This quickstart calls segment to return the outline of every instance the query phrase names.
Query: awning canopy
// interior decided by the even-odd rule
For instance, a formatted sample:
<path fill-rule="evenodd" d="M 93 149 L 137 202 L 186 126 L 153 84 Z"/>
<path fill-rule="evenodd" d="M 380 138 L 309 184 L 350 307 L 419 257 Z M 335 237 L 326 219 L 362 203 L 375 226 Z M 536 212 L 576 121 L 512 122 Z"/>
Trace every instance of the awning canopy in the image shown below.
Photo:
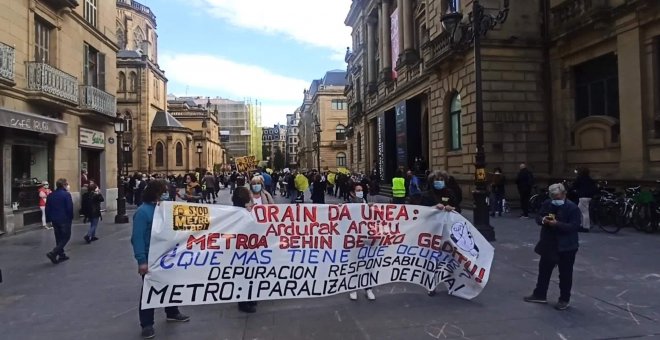
<path fill-rule="evenodd" d="M 68 123 L 64 121 L 31 113 L 15 111 L 3 108 L 0 108 L 0 126 L 40 133 L 59 135 L 67 135 Z"/>

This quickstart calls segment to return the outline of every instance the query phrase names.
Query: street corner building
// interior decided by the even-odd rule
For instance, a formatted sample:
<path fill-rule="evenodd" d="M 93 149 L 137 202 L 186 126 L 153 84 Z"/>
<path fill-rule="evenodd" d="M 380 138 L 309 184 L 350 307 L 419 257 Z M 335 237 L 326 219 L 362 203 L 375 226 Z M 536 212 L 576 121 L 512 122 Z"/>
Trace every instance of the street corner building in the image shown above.
<path fill-rule="evenodd" d="M 353 45 L 347 50 L 348 82 L 345 92 L 348 100 L 349 162 L 356 171 L 377 171 L 382 179 L 389 182 L 397 168 L 404 167 L 422 174 L 429 169 L 448 169 L 461 183 L 466 194 L 473 190 L 478 133 L 482 131 L 484 152 L 488 168 L 501 167 L 508 177 L 514 177 L 520 163 L 526 162 L 541 183 L 560 178 L 572 178 L 576 167 L 589 167 L 594 177 L 623 182 L 655 181 L 660 174 L 660 101 L 657 92 L 660 82 L 660 2 L 644 0 L 509 0 L 481 1 L 484 11 L 497 25 L 481 38 L 479 49 L 470 41 L 459 44 L 461 29 L 455 34 L 442 23 L 447 14 L 461 13 L 466 28 L 476 2 L 463 0 L 386 0 L 380 1 L 354 0 L 344 23 L 352 28 Z M 477 124 L 477 102 L 483 106 L 482 124 Z M 475 56 L 480 58 L 481 70 L 475 70 Z"/>
<path fill-rule="evenodd" d="M 0 136 L 2 164 L 1 194 L 4 209 L 1 218 L 0 233 L 13 233 L 30 224 L 41 223 L 38 191 L 40 182 L 48 180 L 53 188 L 56 179 L 65 178 L 69 180 L 75 207 L 79 206 L 82 170 L 88 172 L 87 178 L 97 182 L 105 198 L 104 209 L 115 210 L 117 194 L 116 143 L 113 126 L 116 118 L 116 95 L 117 89 L 116 66 L 117 42 L 115 36 L 106 34 L 115 32 L 117 7 L 115 1 L 83 0 L 44 1 L 40 0 L 0 0 L 0 18 L 4 24 L 0 27 Z"/>

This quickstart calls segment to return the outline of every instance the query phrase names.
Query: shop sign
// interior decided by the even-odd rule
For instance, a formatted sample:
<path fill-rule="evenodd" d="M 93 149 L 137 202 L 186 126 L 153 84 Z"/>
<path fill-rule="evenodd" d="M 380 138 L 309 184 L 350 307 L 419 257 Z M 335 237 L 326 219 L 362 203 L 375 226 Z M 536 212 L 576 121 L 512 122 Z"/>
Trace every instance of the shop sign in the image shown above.
<path fill-rule="evenodd" d="M 88 129 L 80 127 L 79 130 L 79 143 L 81 147 L 99 148 L 101 149 L 105 148 L 105 134 L 100 131 Z"/>
<path fill-rule="evenodd" d="M 46 134 L 66 135 L 67 131 L 67 123 L 63 121 L 35 114 L 15 111 L 4 109 L 0 109 L 0 126 Z"/>

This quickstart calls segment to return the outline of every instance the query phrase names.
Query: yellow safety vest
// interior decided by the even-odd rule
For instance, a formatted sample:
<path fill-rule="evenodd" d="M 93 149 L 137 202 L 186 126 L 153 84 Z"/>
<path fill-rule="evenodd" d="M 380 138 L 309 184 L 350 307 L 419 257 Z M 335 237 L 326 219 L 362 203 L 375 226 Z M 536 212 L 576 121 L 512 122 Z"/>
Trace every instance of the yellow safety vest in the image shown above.
<path fill-rule="evenodd" d="M 393 197 L 397 198 L 401 198 L 405 197 L 406 190 L 405 189 L 405 179 L 400 177 L 396 177 L 392 179 L 392 187 Z"/>

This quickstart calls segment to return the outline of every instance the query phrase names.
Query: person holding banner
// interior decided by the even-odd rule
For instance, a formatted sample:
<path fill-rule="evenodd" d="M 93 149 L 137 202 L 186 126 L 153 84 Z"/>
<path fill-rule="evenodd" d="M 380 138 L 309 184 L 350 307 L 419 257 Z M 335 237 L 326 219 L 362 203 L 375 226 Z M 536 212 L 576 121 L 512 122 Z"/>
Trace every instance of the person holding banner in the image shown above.
<path fill-rule="evenodd" d="M 251 209 L 252 205 L 252 196 L 250 190 L 244 187 L 239 187 L 234 190 L 232 200 L 233 206 L 243 208 Z M 246 313 L 255 313 L 256 311 L 257 301 L 246 301 L 244 302 L 238 302 L 238 307 L 239 311 Z"/>
<path fill-rule="evenodd" d="M 350 195 L 350 203 L 357 204 L 365 204 L 367 203 L 365 199 L 365 193 L 362 186 L 357 182 L 352 189 Z M 376 299 L 371 287 L 364 290 L 368 300 L 372 301 Z M 356 301 L 358 298 L 356 291 L 351 291 L 349 295 L 350 300 Z"/>
<path fill-rule="evenodd" d="M 250 190 L 252 194 L 251 197 L 251 205 L 275 204 L 275 203 L 270 193 L 264 189 L 264 180 L 262 176 L 256 176 L 251 179 L 250 185 Z"/>
<path fill-rule="evenodd" d="M 168 195 L 167 184 L 164 180 L 154 180 L 148 184 L 143 193 L 143 203 L 136 211 L 133 218 L 133 225 L 131 241 L 135 258 L 138 264 L 138 272 L 142 277 L 143 280 L 149 269 L 148 262 L 148 258 L 151 235 L 151 230 L 156 206 L 159 202 L 169 199 Z M 153 327 L 154 321 L 154 309 L 143 309 L 141 304 L 142 296 L 140 296 L 139 317 L 142 330 L 142 338 L 149 339 L 155 337 L 155 332 Z M 190 320 L 190 317 L 183 314 L 179 311 L 178 307 L 166 307 L 165 310 L 168 322 L 186 322 Z"/>

